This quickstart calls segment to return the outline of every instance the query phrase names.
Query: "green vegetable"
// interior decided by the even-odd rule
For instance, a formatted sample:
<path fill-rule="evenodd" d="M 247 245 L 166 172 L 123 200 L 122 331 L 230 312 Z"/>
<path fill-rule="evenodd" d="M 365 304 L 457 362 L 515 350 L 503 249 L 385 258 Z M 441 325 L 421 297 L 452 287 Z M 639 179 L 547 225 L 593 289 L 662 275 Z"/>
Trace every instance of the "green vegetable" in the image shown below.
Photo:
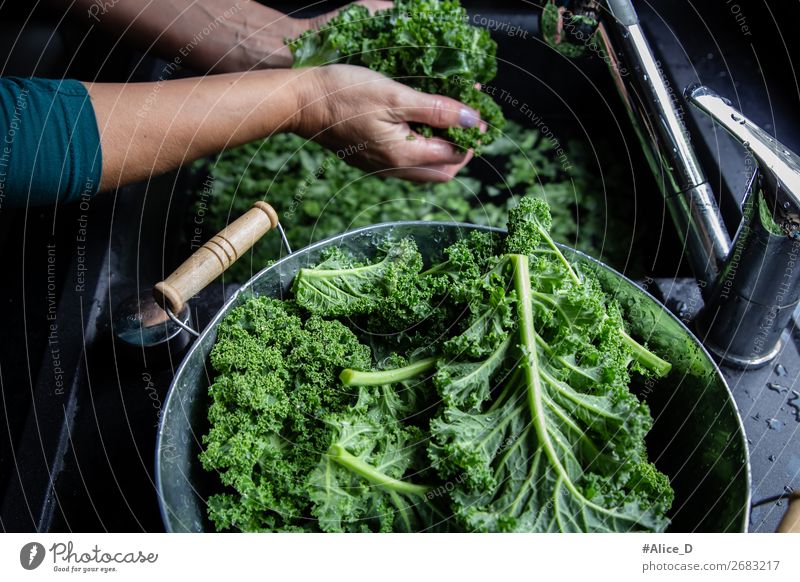
<path fill-rule="evenodd" d="M 266 140 L 245 145 L 222 153 L 208 170 L 203 169 L 207 162 L 198 167 L 203 172 L 210 171 L 210 187 L 199 188 L 189 230 L 202 229 L 202 241 L 210 237 L 248 209 L 255 200 L 265 199 L 276 209 L 293 249 L 298 249 L 324 238 L 366 225 L 395 220 L 431 220 L 505 223 L 505 210 L 490 203 L 474 209 L 481 186 L 478 180 L 462 174 L 449 183 L 420 184 L 394 178 L 382 179 L 350 166 L 317 144 L 292 135 L 282 134 Z M 245 281 L 281 255 L 280 237 L 268 234 L 226 272 L 225 277 L 235 281 Z"/>
<path fill-rule="evenodd" d="M 402 283 L 402 279 L 415 276 L 422 267 L 422 260 L 413 242 L 409 240 L 404 240 L 389 248 L 384 258 L 375 264 L 359 266 L 344 265 L 340 256 L 329 257 L 313 269 L 301 269 L 294 282 L 293 289 L 297 302 L 312 311 L 325 316 L 343 316 L 355 313 L 372 313 L 379 303 L 394 292 L 393 287 Z"/>
<path fill-rule="evenodd" d="M 496 74 L 496 45 L 487 30 L 470 25 L 466 12 L 457 0 L 398 0 L 392 8 L 371 15 L 365 6 L 351 5 L 345 8 L 320 31 L 308 31 L 287 43 L 292 51 L 295 67 L 316 66 L 338 62 L 366 66 L 421 91 L 452 97 L 478 110 L 488 127 L 484 134 L 477 128 L 449 128 L 443 132 L 446 137 L 464 149 L 473 148 L 477 151 L 497 138 L 504 124 L 501 108 L 487 95 L 474 86 L 478 83 L 489 83 Z M 428 137 L 438 130 L 423 126 L 417 130 Z"/>
<path fill-rule="evenodd" d="M 390 370 L 382 371 L 365 372 L 351 369 L 344 369 L 340 375 L 340 380 L 344 386 L 382 386 L 396 383 L 413 378 L 431 369 L 436 365 L 437 358 L 426 358 L 403 367 Z"/>
<path fill-rule="evenodd" d="M 211 366 L 219 373 L 208 391 L 212 402 L 209 411 L 210 430 L 203 440 L 205 447 L 200 457 L 204 468 L 218 473 L 220 480 L 229 490 L 209 498 L 209 516 L 219 529 L 235 528 L 248 531 L 317 529 L 315 523 L 309 519 L 310 505 L 306 483 L 309 475 L 318 465 L 319 452 L 329 446 L 324 415 L 346 410 L 357 401 L 352 393 L 336 387 L 336 378 L 341 368 L 370 369 L 370 352 L 344 324 L 315 316 L 303 317 L 293 303 L 256 296 L 229 314 L 218 328 L 216 343 L 210 355 Z"/>
<path fill-rule="evenodd" d="M 569 58 L 577 58 L 583 56 L 590 51 L 599 53 L 602 49 L 594 34 L 587 38 L 575 30 L 582 24 L 587 24 L 589 29 L 593 31 L 597 26 L 597 19 L 593 16 L 581 14 L 575 14 L 559 8 L 553 0 L 548 0 L 543 7 L 541 20 L 542 36 L 546 43 L 560 53 Z"/>
<path fill-rule="evenodd" d="M 671 502 L 666 479 L 647 462 L 643 438 L 652 424 L 647 408 L 628 391 L 628 363 L 636 356 L 623 338 L 621 317 L 589 279 L 581 280 L 535 221 L 523 221 L 524 228 L 510 233 L 505 249 L 517 251 L 501 258 L 502 270 L 485 281 L 487 294 L 511 288 L 516 311 L 505 338 L 500 334 L 483 342 L 495 349 L 478 359 L 459 351 L 462 344 L 455 340 L 447 363 L 439 370 L 450 380 L 439 383 L 449 405 L 431 424 L 435 445 L 430 448 L 432 462 L 444 477 L 459 478 L 466 485 L 453 493 L 454 510 L 467 528 L 485 531 L 595 531 L 662 530 L 667 522 L 663 514 Z M 535 213 L 543 209 L 540 202 L 524 199 L 520 204 Z M 657 484 L 658 497 L 642 484 L 643 475 Z M 642 358 L 643 365 L 661 360 L 641 347 L 651 358 Z M 492 395 L 488 378 L 499 393 Z M 465 361 L 474 367 L 464 374 Z M 669 371 L 666 361 L 658 372 Z M 484 309 L 495 309 L 487 300 Z M 485 316 L 478 310 L 472 319 Z"/>
<path fill-rule="evenodd" d="M 219 529 L 340 531 L 662 531 L 673 495 L 668 479 L 648 461 L 644 438 L 653 423 L 646 405 L 630 392 L 631 370 L 644 377 L 667 375 L 671 365 L 627 335 L 619 307 L 605 295 L 595 277 L 567 261 L 549 233 L 551 219 L 546 203 L 526 196 L 510 214 L 507 238 L 476 232 L 446 249 L 443 262 L 425 268 L 410 238 L 386 246 L 372 264 L 357 263 L 339 251 L 332 251 L 316 269 L 301 269 L 294 282 L 295 298 L 283 301 L 253 297 L 223 320 L 210 362 L 218 374 L 211 388 L 210 429 L 201 458 L 206 469 L 218 471 L 225 490 L 210 499 L 209 515 Z M 394 334 L 404 334 L 403 343 L 388 339 Z M 414 335 L 404 325 L 422 329 Z"/>
<path fill-rule="evenodd" d="M 437 524 L 447 519 L 446 506 L 428 501 L 426 497 L 432 486 L 398 478 L 424 461 L 424 440 L 420 430 L 415 427 L 402 427 L 395 419 L 376 419 L 364 414 L 352 414 L 334 418 L 337 428 L 331 445 L 310 477 L 310 498 L 314 504 L 313 513 L 323 531 L 393 531 L 406 532 L 441 529 Z"/>
<path fill-rule="evenodd" d="M 775 214 L 764 196 L 762 192 L 757 195 L 759 217 L 762 224 L 768 232 L 776 236 L 786 236 L 786 231 L 775 221 Z"/>

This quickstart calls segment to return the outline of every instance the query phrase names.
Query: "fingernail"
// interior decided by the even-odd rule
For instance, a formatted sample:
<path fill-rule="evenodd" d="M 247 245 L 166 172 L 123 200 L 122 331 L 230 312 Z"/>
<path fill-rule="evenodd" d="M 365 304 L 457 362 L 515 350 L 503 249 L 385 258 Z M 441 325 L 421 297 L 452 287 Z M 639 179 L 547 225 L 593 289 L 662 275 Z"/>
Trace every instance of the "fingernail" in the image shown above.
<path fill-rule="evenodd" d="M 480 121 L 480 117 L 478 112 L 470 108 L 464 107 L 460 109 L 460 115 L 459 122 L 462 127 L 467 128 L 471 128 L 477 126 Z"/>

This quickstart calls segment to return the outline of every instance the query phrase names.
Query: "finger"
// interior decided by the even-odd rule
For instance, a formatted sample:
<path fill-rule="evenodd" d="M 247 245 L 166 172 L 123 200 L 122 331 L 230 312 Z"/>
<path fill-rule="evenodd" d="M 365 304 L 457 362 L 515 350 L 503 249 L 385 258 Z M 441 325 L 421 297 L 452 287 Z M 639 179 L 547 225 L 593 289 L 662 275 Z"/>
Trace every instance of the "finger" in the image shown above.
<path fill-rule="evenodd" d="M 369 11 L 371 15 L 378 11 L 383 10 L 387 10 L 393 7 L 393 2 L 389 1 L 375 0 L 361 0 L 355 3 L 366 7 Z"/>
<path fill-rule="evenodd" d="M 399 162 L 395 165 L 410 166 L 428 166 L 463 163 L 468 153 L 443 139 L 439 138 L 427 138 L 417 134 L 411 134 L 412 139 L 405 138 L 393 148 L 393 158 Z"/>
<path fill-rule="evenodd" d="M 468 128 L 476 127 L 480 122 L 480 114 L 475 110 L 453 99 L 438 95 L 432 95 L 411 90 L 402 92 L 397 109 L 397 113 L 403 121 L 420 123 L 437 128 L 459 127 Z"/>
<path fill-rule="evenodd" d="M 381 176 L 392 176 L 416 182 L 436 182 L 438 183 L 450 181 L 472 158 L 473 154 L 471 150 L 460 163 L 454 164 L 398 167 L 381 172 Z"/>
<path fill-rule="evenodd" d="M 392 177 L 410 181 L 424 183 L 428 182 L 441 183 L 446 182 L 452 179 L 454 175 L 448 166 L 434 166 L 432 167 L 410 167 L 396 168 L 384 171 L 379 174 L 383 177 Z"/>
<path fill-rule="evenodd" d="M 471 148 L 466 154 L 465 158 L 459 163 L 453 165 L 454 170 L 455 168 L 455 173 L 459 172 L 462 168 L 466 166 L 474 157 L 474 153 Z"/>
<path fill-rule="evenodd" d="M 426 182 L 441 183 L 449 181 L 457 174 L 460 169 L 460 165 L 438 165 L 436 166 L 404 167 L 387 170 L 381 173 L 382 176 L 390 176 L 415 182 Z"/>
<path fill-rule="evenodd" d="M 371 15 L 374 15 L 377 11 L 390 9 L 393 5 L 393 2 L 380 0 L 362 0 L 354 3 L 366 7 Z M 338 15 L 341 9 L 337 9 L 330 12 L 325 13 L 313 18 L 313 28 L 320 29 L 332 19 Z"/>

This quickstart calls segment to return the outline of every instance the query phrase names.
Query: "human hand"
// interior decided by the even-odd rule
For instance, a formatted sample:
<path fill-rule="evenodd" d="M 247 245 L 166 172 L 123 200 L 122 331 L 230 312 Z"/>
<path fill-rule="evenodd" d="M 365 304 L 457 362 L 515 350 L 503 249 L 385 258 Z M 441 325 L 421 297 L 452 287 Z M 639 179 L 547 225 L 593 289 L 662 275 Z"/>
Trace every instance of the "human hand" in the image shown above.
<path fill-rule="evenodd" d="M 299 70 L 299 111 L 291 130 L 332 150 L 347 163 L 365 170 L 416 181 L 444 182 L 450 180 L 472 157 L 472 151 L 459 150 L 456 146 L 440 138 L 427 138 L 413 132 L 409 124 L 424 124 L 435 128 L 472 127 L 481 124 L 478 112 L 451 98 L 422 93 L 366 68 L 348 65 L 333 65 Z"/>

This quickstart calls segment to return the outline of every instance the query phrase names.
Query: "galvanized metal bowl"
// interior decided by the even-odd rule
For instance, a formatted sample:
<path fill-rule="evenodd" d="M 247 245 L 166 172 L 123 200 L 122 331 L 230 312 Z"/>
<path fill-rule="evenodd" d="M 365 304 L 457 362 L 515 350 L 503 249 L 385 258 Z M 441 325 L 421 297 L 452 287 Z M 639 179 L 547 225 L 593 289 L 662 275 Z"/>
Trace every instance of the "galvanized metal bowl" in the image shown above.
<path fill-rule="evenodd" d="M 656 421 L 647 441 L 650 457 L 670 478 L 676 493 L 670 531 L 739 532 L 747 531 L 750 503 L 750 471 L 747 446 L 742 423 L 732 396 L 714 361 L 687 328 L 649 294 L 609 267 L 577 251 L 562 247 L 566 255 L 597 275 L 606 291 L 619 300 L 634 335 L 674 365 L 669 377 L 634 387 L 648 404 Z M 198 459 L 203 435 L 207 432 L 208 389 L 214 374 L 207 361 L 215 341 L 217 326 L 229 312 L 252 294 L 286 298 L 297 270 L 317 263 L 326 247 L 339 246 L 362 258 L 370 258 L 385 239 L 413 236 L 427 264 L 440 258 L 443 249 L 472 230 L 493 230 L 468 224 L 425 222 L 397 222 L 366 227 L 316 243 L 282 259 L 257 274 L 226 303 L 190 349 L 177 372 L 166 401 L 159 428 L 156 465 L 156 475 L 161 513 L 167 532 L 193 532 L 214 531 L 206 515 L 206 499 L 219 488 L 216 476 L 203 470 Z"/>

